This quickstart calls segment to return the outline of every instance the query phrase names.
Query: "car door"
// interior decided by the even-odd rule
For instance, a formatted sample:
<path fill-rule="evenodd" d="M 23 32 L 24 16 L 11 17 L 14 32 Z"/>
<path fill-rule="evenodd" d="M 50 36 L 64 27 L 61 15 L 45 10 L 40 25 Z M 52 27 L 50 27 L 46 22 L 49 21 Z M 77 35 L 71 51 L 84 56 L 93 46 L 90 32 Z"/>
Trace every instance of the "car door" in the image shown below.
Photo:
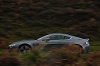
<path fill-rule="evenodd" d="M 63 35 L 50 35 L 49 37 L 48 35 L 49 41 L 46 43 L 48 44 L 44 47 L 49 48 L 59 48 L 68 43 L 69 43 L 69 41 L 70 37 Z"/>
<path fill-rule="evenodd" d="M 70 37 L 62 35 L 49 35 L 44 38 L 41 39 L 43 40 L 39 43 L 43 45 L 41 46 L 46 46 L 44 47 L 47 51 L 47 49 L 56 48 L 57 47 L 58 48 L 64 45 L 65 43 L 66 45 L 69 40 L 67 40 L 71 38 Z M 45 39 L 46 39 L 46 40 L 45 41 Z M 47 40 L 48 39 L 50 40 Z"/>

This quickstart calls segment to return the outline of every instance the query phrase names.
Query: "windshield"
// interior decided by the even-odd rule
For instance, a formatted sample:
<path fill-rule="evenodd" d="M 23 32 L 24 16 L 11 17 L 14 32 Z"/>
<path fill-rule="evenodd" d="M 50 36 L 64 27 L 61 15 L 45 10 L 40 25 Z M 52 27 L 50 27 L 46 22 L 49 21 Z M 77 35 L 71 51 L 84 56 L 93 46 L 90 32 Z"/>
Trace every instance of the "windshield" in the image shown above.
<path fill-rule="evenodd" d="M 37 39 L 37 40 L 41 41 L 48 37 L 50 35 L 46 35 L 46 36 L 41 37 Z"/>

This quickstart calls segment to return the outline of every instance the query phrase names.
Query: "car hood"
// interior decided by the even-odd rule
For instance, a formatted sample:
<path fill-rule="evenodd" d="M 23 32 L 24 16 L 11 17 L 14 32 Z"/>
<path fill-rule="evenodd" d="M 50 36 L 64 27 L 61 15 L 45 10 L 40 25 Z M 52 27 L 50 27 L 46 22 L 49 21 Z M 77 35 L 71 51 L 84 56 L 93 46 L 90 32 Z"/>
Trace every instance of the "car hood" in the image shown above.
<path fill-rule="evenodd" d="M 38 41 L 36 40 L 23 40 L 15 42 L 11 43 L 13 44 L 17 44 L 28 43 L 34 43 Z"/>

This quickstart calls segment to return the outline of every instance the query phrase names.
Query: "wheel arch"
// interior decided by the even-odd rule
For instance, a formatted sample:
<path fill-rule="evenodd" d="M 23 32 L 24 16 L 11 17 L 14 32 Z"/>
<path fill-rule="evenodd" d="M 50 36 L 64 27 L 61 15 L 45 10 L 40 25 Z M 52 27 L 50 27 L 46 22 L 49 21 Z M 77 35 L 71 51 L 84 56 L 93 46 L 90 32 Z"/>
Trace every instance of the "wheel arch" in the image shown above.
<path fill-rule="evenodd" d="M 83 46 L 79 44 L 72 44 L 68 47 L 73 48 L 71 47 L 80 49 L 79 53 L 85 53 L 85 50 Z"/>
<path fill-rule="evenodd" d="M 82 45 L 78 44 L 72 44 L 75 45 L 79 46 L 79 47 L 84 49 Z"/>
<path fill-rule="evenodd" d="M 23 43 L 25 44 L 21 44 L 18 48 L 19 48 L 24 45 L 25 45 L 31 48 L 32 50 L 32 48 L 29 44 Z"/>
<path fill-rule="evenodd" d="M 85 50 L 83 46 L 79 44 L 72 44 L 78 46 L 82 49 L 83 53 L 85 53 Z"/>

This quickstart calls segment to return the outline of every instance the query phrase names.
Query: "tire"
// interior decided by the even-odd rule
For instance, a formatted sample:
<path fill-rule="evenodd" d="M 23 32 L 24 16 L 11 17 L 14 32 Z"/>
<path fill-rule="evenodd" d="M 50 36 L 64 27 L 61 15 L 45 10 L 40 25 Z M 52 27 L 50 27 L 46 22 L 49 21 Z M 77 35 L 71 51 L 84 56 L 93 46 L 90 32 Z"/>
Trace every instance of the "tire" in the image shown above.
<path fill-rule="evenodd" d="M 81 46 L 73 44 L 74 45 L 70 45 L 69 48 L 69 50 L 74 53 L 80 54 L 84 54 L 84 50 Z"/>
<path fill-rule="evenodd" d="M 19 48 L 19 52 L 20 54 L 24 54 L 31 50 L 31 47 L 27 45 L 21 45 Z"/>

